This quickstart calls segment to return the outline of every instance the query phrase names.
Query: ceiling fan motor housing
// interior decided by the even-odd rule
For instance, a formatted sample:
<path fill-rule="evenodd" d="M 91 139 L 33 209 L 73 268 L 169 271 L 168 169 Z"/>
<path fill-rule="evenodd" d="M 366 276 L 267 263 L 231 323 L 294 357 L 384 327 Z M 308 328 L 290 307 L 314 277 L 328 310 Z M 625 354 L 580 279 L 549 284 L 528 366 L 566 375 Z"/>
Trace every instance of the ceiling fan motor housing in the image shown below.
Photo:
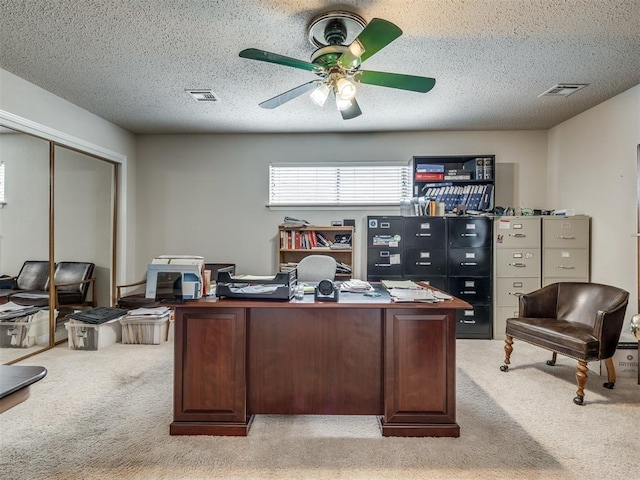
<path fill-rule="evenodd" d="M 328 45 L 342 45 L 346 39 L 347 31 L 346 27 L 342 21 L 338 19 L 333 19 L 327 23 L 324 32 L 325 41 L 326 41 Z"/>

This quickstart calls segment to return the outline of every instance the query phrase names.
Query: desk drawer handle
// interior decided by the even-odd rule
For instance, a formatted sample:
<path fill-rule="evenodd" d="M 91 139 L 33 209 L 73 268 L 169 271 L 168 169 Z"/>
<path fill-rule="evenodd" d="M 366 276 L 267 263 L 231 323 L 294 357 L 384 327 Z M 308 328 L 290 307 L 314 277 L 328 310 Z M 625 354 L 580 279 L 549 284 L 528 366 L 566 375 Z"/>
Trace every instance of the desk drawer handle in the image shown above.
<path fill-rule="evenodd" d="M 476 266 L 479 264 L 476 262 L 461 262 L 460 265 L 463 266 Z"/>
<path fill-rule="evenodd" d="M 575 269 L 575 266 L 571 265 L 557 265 L 557 268 L 560 269 Z"/>
<path fill-rule="evenodd" d="M 510 263 L 507 265 L 520 268 L 525 267 L 526 267 L 526 264 L 521 262 L 517 262 L 513 263 Z"/>
<path fill-rule="evenodd" d="M 520 233 L 510 233 L 509 235 L 510 237 L 519 238 L 525 238 L 526 236 L 526 234 Z"/>
<path fill-rule="evenodd" d="M 577 238 L 574 236 L 564 236 L 560 235 L 555 238 L 562 239 L 570 240 L 575 239 Z"/>

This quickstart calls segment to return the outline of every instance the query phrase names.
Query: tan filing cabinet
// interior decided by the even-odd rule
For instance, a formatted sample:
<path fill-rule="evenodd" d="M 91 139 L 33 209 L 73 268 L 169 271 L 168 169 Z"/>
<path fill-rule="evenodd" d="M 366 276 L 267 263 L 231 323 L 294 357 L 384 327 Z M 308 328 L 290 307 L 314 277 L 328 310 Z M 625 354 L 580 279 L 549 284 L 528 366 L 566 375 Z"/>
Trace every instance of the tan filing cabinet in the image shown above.
<path fill-rule="evenodd" d="M 493 330 L 495 339 L 503 339 L 507 318 L 518 316 L 519 296 L 537 289 L 541 287 L 541 257 L 542 253 L 541 240 L 541 217 L 515 216 L 513 217 L 502 217 L 494 219 L 494 240 L 495 244 L 494 253 L 495 257 L 494 286 L 495 309 Z"/>
<path fill-rule="evenodd" d="M 588 282 L 590 278 L 590 216 L 571 216 L 569 217 L 544 217 L 542 221 L 542 247 L 543 251 L 542 274 L 542 286 L 558 282 Z"/>

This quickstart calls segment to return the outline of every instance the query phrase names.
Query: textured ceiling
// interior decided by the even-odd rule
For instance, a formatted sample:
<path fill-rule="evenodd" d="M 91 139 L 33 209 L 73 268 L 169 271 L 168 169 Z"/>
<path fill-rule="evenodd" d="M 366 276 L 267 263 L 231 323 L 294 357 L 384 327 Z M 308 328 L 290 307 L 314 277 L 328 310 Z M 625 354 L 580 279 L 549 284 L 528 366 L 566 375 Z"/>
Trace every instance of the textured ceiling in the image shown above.
<path fill-rule="evenodd" d="M 188 0 L 106 0 L 84 1 L 0 0 L 0 67 L 134 133 L 287 132 L 332 132 L 425 130 L 547 129 L 640 83 L 640 0 L 355 0 L 351 1 L 237 0 L 204 1 Z M 252 47 L 308 61 L 314 49 L 307 37 L 307 26 L 318 13 L 339 9 L 353 11 L 368 20 L 377 17 L 392 21 L 404 31 L 403 35 L 365 62 L 363 69 L 436 77 L 436 88 L 425 94 L 360 84 L 357 98 L 364 115 L 344 121 L 331 101 L 320 109 L 305 94 L 273 110 L 260 109 L 258 103 L 317 77 L 310 72 L 238 57 L 239 50 Z M 560 82 L 590 84 L 568 97 L 537 97 L 546 90 Z M 220 102 L 195 102 L 184 90 L 190 88 L 212 88 Z"/>

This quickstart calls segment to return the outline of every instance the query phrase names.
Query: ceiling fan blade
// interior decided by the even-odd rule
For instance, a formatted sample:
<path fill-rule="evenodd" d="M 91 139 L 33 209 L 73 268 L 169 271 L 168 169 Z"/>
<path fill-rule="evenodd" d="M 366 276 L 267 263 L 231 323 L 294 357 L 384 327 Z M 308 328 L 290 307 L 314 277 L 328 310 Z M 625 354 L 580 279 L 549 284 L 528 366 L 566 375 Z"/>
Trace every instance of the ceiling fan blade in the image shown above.
<path fill-rule="evenodd" d="M 354 118 L 360 116 L 362 112 L 355 98 L 351 99 L 352 106 L 348 108 L 340 111 L 343 119 L 346 120 Z"/>
<path fill-rule="evenodd" d="M 370 71 L 359 71 L 354 74 L 354 80 L 358 82 L 368 84 L 425 93 L 429 91 L 434 87 L 436 82 L 434 78 L 409 75 L 404 74 Z"/>
<path fill-rule="evenodd" d="M 296 59 L 258 49 L 251 48 L 240 51 L 239 55 L 240 57 L 262 61 L 296 68 L 311 71 L 315 73 L 320 73 L 324 72 L 324 68 L 322 66 L 301 60 Z"/>
<path fill-rule="evenodd" d="M 318 79 L 301 85 L 281 94 L 274 97 L 259 104 L 260 107 L 268 109 L 273 109 L 307 92 L 316 88 L 319 83 Z"/>
<path fill-rule="evenodd" d="M 359 57 L 361 63 L 379 51 L 397 38 L 402 35 L 402 30 L 394 24 L 388 21 L 374 17 L 367 25 L 349 47 L 350 51 L 342 55 L 338 61 L 343 68 L 351 68 L 353 60 Z M 360 45 L 364 50 L 364 52 L 357 54 L 360 49 Z"/>

